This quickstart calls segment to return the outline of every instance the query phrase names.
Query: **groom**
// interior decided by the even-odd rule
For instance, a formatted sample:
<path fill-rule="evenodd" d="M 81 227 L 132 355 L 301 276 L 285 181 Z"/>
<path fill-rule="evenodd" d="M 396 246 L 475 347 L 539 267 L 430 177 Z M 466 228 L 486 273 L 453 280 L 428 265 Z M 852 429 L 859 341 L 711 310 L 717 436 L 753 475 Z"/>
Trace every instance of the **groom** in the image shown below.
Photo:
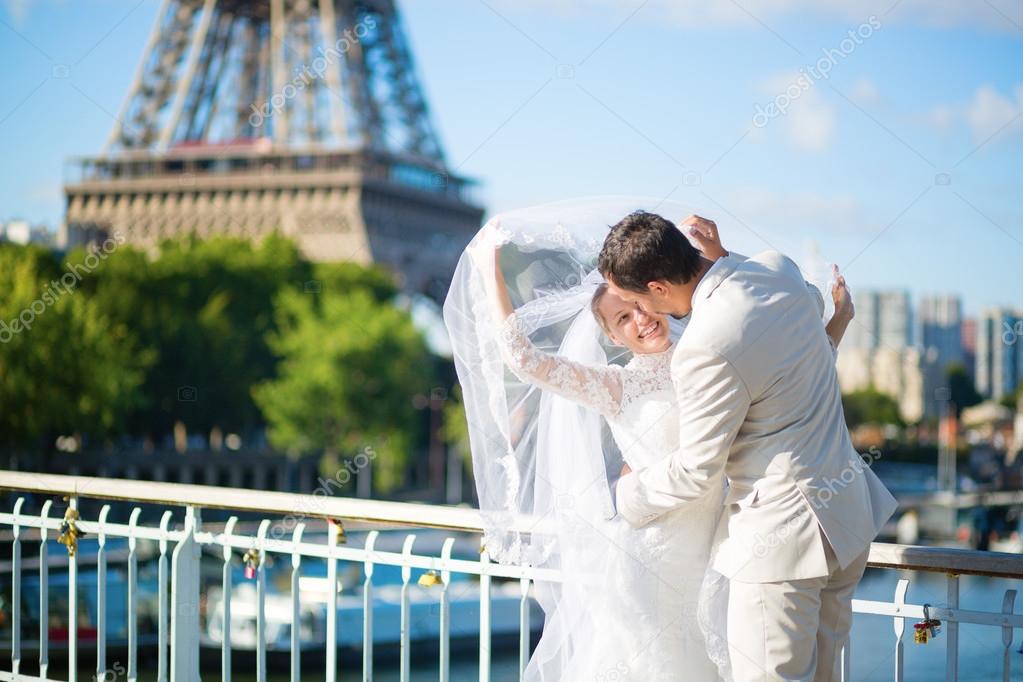
<path fill-rule="evenodd" d="M 678 226 L 655 214 L 635 211 L 613 227 L 602 248 L 598 266 L 613 293 L 652 312 L 691 317 L 674 351 L 671 369 L 680 415 L 680 448 L 656 464 L 624 476 L 617 485 L 617 511 L 633 525 L 642 526 L 662 514 L 696 500 L 728 481 L 727 507 L 717 529 L 719 545 L 711 566 L 730 579 L 727 634 L 734 680 L 839 680 L 838 654 L 851 629 L 851 597 L 866 565 L 870 543 L 896 508 L 896 502 L 853 448 L 845 423 L 832 350 L 821 321 L 821 312 L 796 265 L 778 251 L 767 251 L 741 262 L 729 256 L 710 263 L 693 247 L 679 228 L 691 228 L 706 233 L 717 228 L 712 222 L 693 215 Z"/>

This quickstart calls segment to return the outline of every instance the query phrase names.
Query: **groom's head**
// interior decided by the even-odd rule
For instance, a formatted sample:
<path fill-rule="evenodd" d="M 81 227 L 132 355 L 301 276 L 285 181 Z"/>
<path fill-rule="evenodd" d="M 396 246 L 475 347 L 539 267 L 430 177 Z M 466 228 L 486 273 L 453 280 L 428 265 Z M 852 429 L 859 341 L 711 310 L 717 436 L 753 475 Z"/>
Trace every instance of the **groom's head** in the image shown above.
<path fill-rule="evenodd" d="M 679 316 L 690 313 L 693 292 L 708 264 L 680 230 L 671 222 L 657 214 L 636 210 L 614 225 L 605 240 L 599 257 L 598 268 L 609 284 L 609 290 L 621 298 L 638 303 L 645 311 Z"/>

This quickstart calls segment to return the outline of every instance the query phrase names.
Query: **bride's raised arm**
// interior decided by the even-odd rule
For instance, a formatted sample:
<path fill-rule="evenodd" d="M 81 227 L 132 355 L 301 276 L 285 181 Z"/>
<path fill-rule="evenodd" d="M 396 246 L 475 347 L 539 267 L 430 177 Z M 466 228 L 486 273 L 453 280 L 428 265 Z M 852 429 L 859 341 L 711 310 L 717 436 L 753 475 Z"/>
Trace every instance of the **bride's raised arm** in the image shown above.
<path fill-rule="evenodd" d="M 622 369 L 614 365 L 588 365 L 546 352 L 536 347 L 525 332 L 512 303 L 500 264 L 500 247 L 481 245 L 470 247 L 470 254 L 485 279 L 495 321 L 500 325 L 499 341 L 503 358 L 513 373 L 522 381 L 551 391 L 563 397 L 595 410 L 606 416 L 613 416 L 620 411 L 623 388 Z"/>
<path fill-rule="evenodd" d="M 835 264 L 833 271 L 835 281 L 831 291 L 835 309 L 832 317 L 826 326 L 826 331 L 836 352 L 845 332 L 855 313 L 850 291 L 847 286 L 844 276 L 839 272 L 839 268 Z"/>

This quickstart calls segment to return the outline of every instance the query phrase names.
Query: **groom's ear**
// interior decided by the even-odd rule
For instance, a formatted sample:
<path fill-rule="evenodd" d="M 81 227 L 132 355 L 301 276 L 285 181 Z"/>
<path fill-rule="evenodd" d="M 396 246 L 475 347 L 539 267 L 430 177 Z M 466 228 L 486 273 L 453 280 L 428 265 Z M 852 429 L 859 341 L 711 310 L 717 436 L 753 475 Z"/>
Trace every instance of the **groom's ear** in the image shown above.
<path fill-rule="evenodd" d="M 658 280 L 647 282 L 648 293 L 652 295 L 663 297 L 669 293 L 669 288 L 665 282 Z"/>

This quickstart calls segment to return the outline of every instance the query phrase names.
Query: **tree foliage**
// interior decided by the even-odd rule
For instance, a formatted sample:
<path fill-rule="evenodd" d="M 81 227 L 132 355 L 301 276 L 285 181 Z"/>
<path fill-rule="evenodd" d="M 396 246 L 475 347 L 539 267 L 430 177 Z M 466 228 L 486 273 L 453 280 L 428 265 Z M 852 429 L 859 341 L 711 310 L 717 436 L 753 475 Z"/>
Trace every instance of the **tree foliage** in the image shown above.
<path fill-rule="evenodd" d="M 420 418 L 413 406 L 413 395 L 429 392 L 434 376 L 432 359 L 420 332 L 413 325 L 409 313 L 380 300 L 371 278 L 367 287 L 353 279 L 342 292 L 331 287 L 313 293 L 291 289 L 283 291 L 277 299 L 277 330 L 270 338 L 271 347 L 281 357 L 276 377 L 257 386 L 253 393 L 269 424 L 269 436 L 274 446 L 293 452 L 324 451 L 329 459 L 371 448 L 378 454 L 373 465 L 375 483 L 387 490 L 400 482 L 413 443 L 410 435 Z"/>
<path fill-rule="evenodd" d="M 905 426 L 897 401 L 893 398 L 872 388 L 847 393 L 843 395 L 843 407 L 848 428 L 854 428 L 862 424 Z"/>
<path fill-rule="evenodd" d="M 957 362 L 949 365 L 946 371 L 946 378 L 948 383 L 950 400 L 954 406 L 956 417 L 960 416 L 964 409 L 978 404 L 984 399 L 977 391 L 965 367 Z"/>
<path fill-rule="evenodd" d="M 143 403 L 142 386 L 145 372 L 152 362 L 152 354 L 141 348 L 131 328 L 111 317 L 101 305 L 81 290 L 77 277 L 49 253 L 37 248 L 0 244 L 0 425 L 0 444 L 17 447 L 52 447 L 56 435 L 85 434 L 100 438 L 116 434 L 124 430 L 128 413 Z"/>

